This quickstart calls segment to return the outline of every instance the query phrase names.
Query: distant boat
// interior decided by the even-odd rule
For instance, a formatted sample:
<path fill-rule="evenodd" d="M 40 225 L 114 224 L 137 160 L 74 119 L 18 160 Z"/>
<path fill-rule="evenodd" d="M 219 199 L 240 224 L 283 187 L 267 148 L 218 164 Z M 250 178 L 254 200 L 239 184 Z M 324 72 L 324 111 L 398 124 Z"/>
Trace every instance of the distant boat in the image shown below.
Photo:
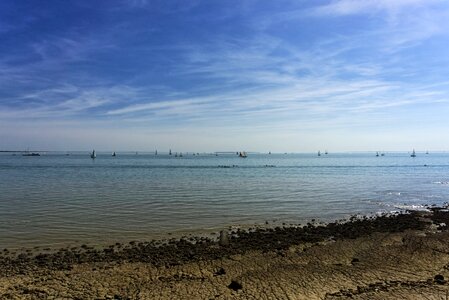
<path fill-rule="evenodd" d="M 93 150 L 90 156 L 93 160 L 94 159 L 96 158 L 96 154 L 95 150 Z"/>
<path fill-rule="evenodd" d="M 40 154 L 39 153 L 31 152 L 33 153 L 27 152 L 29 153 L 23 153 L 22 156 L 40 156 Z"/>
<path fill-rule="evenodd" d="M 385 156 L 385 154 L 383 153 L 381 153 L 381 156 Z"/>
<path fill-rule="evenodd" d="M 155 151 L 155 155 L 158 155 L 158 153 L 156 149 Z"/>
<path fill-rule="evenodd" d="M 239 157 L 244 158 L 248 157 L 247 156 L 246 152 L 242 151 L 243 152 L 239 152 Z"/>
<path fill-rule="evenodd" d="M 376 152 L 376 157 L 379 157 L 379 152 Z"/>
<path fill-rule="evenodd" d="M 179 156 L 179 157 L 183 157 L 182 151 Z"/>
<path fill-rule="evenodd" d="M 416 154 L 414 148 L 413 151 L 411 155 L 411 157 L 416 157 Z"/>
<path fill-rule="evenodd" d="M 271 151 L 270 150 L 268 154 L 271 155 Z"/>
<path fill-rule="evenodd" d="M 172 155 L 172 150 L 170 148 L 169 153 L 169 155 Z"/>
<path fill-rule="evenodd" d="M 115 150 L 112 154 L 112 157 L 116 157 L 116 153 Z"/>
<path fill-rule="evenodd" d="M 321 156 L 321 152 L 319 150 L 317 155 L 320 156 Z"/>
<path fill-rule="evenodd" d="M 425 154 L 427 154 L 428 156 L 429 152 L 427 150 Z"/>
<path fill-rule="evenodd" d="M 22 152 L 22 156 L 40 156 L 40 154 L 36 152 L 30 152 L 30 151 L 28 148 L 27 151 L 23 153 Z"/>
<path fill-rule="evenodd" d="M 325 155 L 329 154 L 328 153 L 327 149 L 326 151 L 325 149 Z"/>

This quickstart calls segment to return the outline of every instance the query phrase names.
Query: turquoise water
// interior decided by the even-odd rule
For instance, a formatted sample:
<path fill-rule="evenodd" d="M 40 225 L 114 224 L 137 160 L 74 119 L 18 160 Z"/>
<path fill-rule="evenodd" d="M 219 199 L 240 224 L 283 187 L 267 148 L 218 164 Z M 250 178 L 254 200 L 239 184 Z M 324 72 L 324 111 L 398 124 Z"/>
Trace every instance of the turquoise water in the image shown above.
<path fill-rule="evenodd" d="M 116 158 L 109 153 L 98 153 L 95 160 L 91 160 L 88 153 L 73 153 L 68 156 L 64 154 L 48 153 L 39 157 L 24 157 L 19 154 L 3 153 L 0 157 L 0 247 L 55 246 L 84 243 L 106 243 L 118 240 L 147 239 L 164 237 L 169 233 L 196 232 L 215 230 L 231 225 L 263 224 L 267 221 L 281 223 L 304 223 L 312 219 L 327 221 L 346 217 L 356 213 L 373 213 L 426 204 L 442 204 L 449 200 L 449 153 L 418 153 L 417 158 L 411 158 L 409 153 L 388 153 L 383 157 L 377 157 L 372 153 L 348 153 L 323 155 L 319 157 L 315 154 L 251 154 L 246 158 L 240 158 L 234 155 L 185 155 L 181 158 L 166 155 L 118 153 Z"/>

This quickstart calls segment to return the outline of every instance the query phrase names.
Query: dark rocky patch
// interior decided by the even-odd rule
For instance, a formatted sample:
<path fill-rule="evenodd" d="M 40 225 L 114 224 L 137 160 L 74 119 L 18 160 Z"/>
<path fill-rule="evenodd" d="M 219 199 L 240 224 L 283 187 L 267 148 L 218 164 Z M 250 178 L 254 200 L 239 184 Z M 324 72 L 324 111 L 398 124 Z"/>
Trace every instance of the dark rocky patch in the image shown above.
<path fill-rule="evenodd" d="M 449 230 L 449 211 L 447 207 L 431 207 L 430 209 L 432 213 L 429 217 L 431 221 L 433 221 L 434 224 L 438 225 L 438 230 Z"/>

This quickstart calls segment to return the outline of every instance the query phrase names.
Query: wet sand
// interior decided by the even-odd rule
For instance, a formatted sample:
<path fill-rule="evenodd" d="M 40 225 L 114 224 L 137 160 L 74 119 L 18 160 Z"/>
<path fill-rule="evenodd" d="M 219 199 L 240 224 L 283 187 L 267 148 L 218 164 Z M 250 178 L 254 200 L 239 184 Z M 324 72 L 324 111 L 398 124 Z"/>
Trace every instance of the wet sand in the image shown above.
<path fill-rule="evenodd" d="M 112 245 L 103 249 L 96 249 L 85 246 L 60 250 L 49 253 L 12 253 L 4 250 L 0 258 L 0 299 L 449 299 L 449 286 L 446 281 L 449 277 L 449 230 L 442 223 L 449 224 L 449 211 L 435 208 L 430 212 L 416 212 L 372 218 L 354 218 L 347 222 L 330 223 L 325 226 L 312 224 L 300 227 L 295 226 L 223 232 L 219 239 L 202 237 Z"/>

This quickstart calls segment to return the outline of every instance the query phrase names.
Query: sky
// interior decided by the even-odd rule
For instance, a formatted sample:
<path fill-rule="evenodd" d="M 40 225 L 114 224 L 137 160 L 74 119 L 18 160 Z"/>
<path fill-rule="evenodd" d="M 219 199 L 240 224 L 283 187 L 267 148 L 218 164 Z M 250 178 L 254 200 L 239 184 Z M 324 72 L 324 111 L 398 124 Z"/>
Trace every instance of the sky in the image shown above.
<path fill-rule="evenodd" d="M 449 3 L 445 0 L 281 0 L 273 1 L 235 0 L 179 0 L 89 0 L 63 1 L 1 0 L 0 5 L 0 150 L 65 150 L 169 151 L 240 151 L 281 152 L 338 151 L 449 150 Z"/>

